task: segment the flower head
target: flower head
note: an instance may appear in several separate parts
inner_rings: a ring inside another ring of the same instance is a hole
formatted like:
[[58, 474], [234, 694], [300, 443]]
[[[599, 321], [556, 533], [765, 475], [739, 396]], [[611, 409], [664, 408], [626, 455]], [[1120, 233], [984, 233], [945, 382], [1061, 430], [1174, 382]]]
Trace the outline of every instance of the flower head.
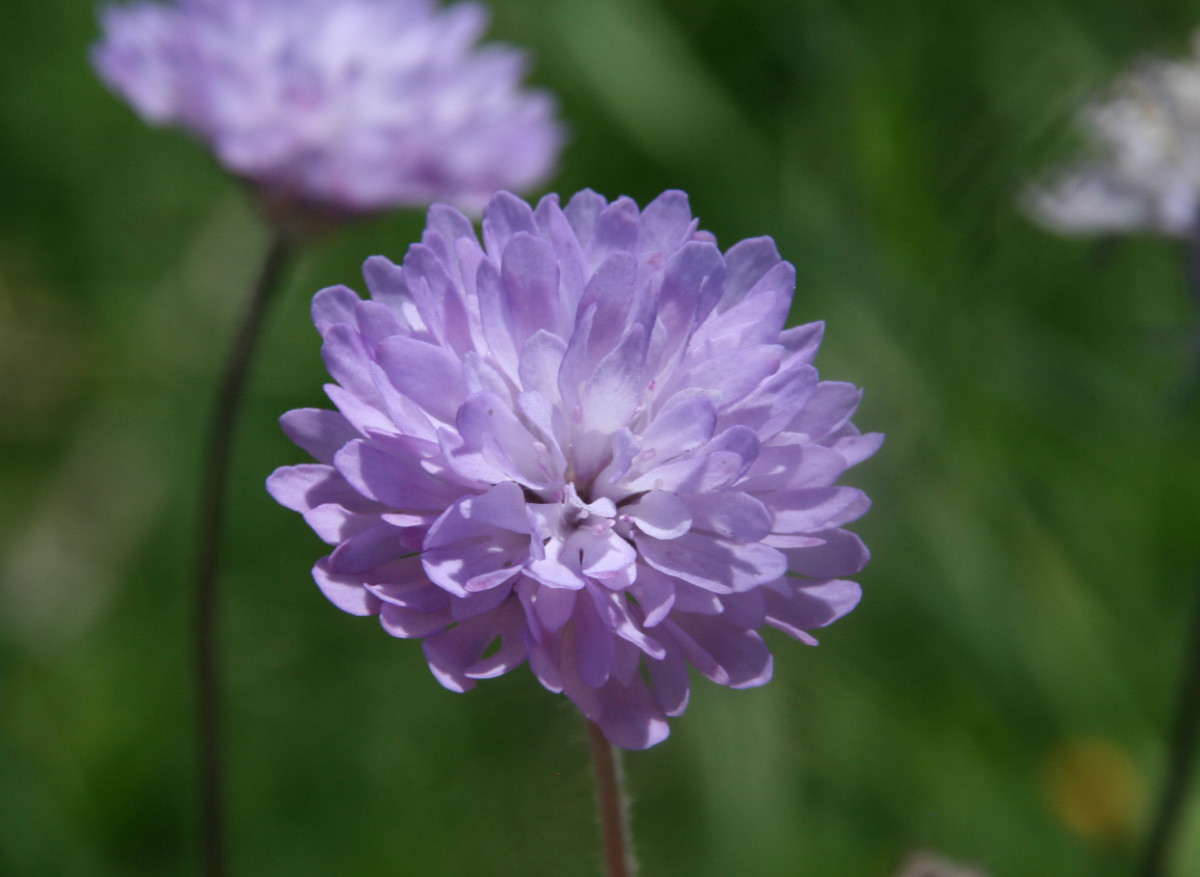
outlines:
[[761, 685], [772, 676], [772, 658], [757, 629], [770, 624], [800, 640], [854, 608], [859, 585], [839, 578], [859, 572], [869, 556], [861, 541], [841, 527], [867, 511], [864, 493], [834, 484], [843, 471], [876, 451], [882, 436], [860, 434], [849, 421], [861, 394], [849, 384], [820, 381], [812, 362], [824, 330], [819, 322], [784, 330], [796, 276], [768, 237], [744, 240], [722, 254], [711, 235], [697, 230], [685, 193], [668, 191], [645, 207], [583, 191], [562, 208], [554, 195], [532, 208], [512, 194], [497, 194], [484, 213], [481, 245], [468, 219], [448, 206], [433, 206], [422, 242], [411, 247], [400, 267], [377, 255], [364, 264], [369, 301], [340, 286], [318, 292], [312, 308], [333, 382], [326, 391], [338, 410], [301, 409], [281, 418], [286, 433], [320, 463], [279, 468], [267, 482], [272, 496], [304, 517], [333, 550], [313, 571], [328, 599], [354, 615], [376, 614], [389, 634], [423, 639], [425, 657], [440, 683], [461, 692], [526, 662], [547, 689], [564, 693], [619, 746], [642, 749], [663, 739], [689, 699], [689, 664], [712, 681], [737, 688]]
[[[1200, 56], [1183, 62], [1150, 61], [1118, 81], [1107, 100], [1090, 105], [1081, 116], [1085, 128], [1098, 147], [1099, 156], [1068, 170], [1056, 181], [1029, 193], [1028, 203], [1033, 216], [1052, 230], [1068, 233], [1114, 232], [1144, 230], [1184, 237], [1196, 234], [1200, 217]], [[1200, 34], [1194, 49], [1200, 55]]]
[[551, 97], [519, 89], [526, 62], [521, 52], [498, 46], [474, 48], [488, 18], [482, 6], [468, 1], [441, 10], [428, 0], [177, 0], [172, 4], [143, 1], [106, 9], [102, 18], [105, 36], [92, 55], [100, 76], [150, 123], [180, 126], [208, 143], [229, 171], [252, 182], [271, 208], [306, 206], [344, 214], [445, 201], [476, 211], [500, 188], [529, 188], [551, 172], [563, 140]]

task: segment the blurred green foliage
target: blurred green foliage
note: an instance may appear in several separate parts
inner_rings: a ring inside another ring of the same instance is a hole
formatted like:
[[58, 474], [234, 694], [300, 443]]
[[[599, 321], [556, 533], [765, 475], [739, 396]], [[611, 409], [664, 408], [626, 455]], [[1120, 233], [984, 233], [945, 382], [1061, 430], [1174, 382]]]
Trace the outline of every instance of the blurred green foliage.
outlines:
[[[1003, 877], [1127, 874], [1160, 773], [1185, 620], [1200, 566], [1200, 413], [1178, 400], [1198, 357], [1196, 309], [1182, 283], [1181, 252], [1164, 240], [1062, 240], [1034, 228], [1015, 204], [1023, 184], [1080, 146], [1069, 119], [1082, 100], [1143, 53], [1182, 54], [1200, 9], [1188, 2], [790, 0], [509, 0], [497, 3], [492, 34], [535, 52], [535, 80], [558, 91], [574, 133], [554, 189], [649, 198], [678, 186], [723, 245], [769, 233], [800, 273], [793, 319], [828, 321], [821, 374], [866, 387], [859, 426], [889, 433], [884, 450], [846, 479], [870, 492], [876, 507], [857, 527], [874, 551], [861, 607], [809, 649], [776, 636], [776, 680], [761, 690], [731, 692], [701, 681], [666, 744], [627, 757], [640, 855], [649, 875], [885, 877], [912, 848], [930, 848]], [[195, 869], [187, 581], [198, 464], [210, 389], [267, 237], [234, 184], [184, 135], [147, 128], [95, 79], [86, 57], [98, 28], [87, 0], [5, 0], [0, 5], [0, 633], [0, 874], [179, 874]], [[306, 308], [318, 287], [357, 280], [362, 259], [378, 251], [399, 260], [423, 218], [398, 214], [346, 229], [305, 253], [270, 321], [237, 441], [224, 604], [231, 853], [238, 874], [583, 875], [599, 872], [584, 735], [575, 709], [520, 670], [462, 697], [443, 690], [425, 669], [418, 646], [330, 608], [308, 576], [323, 547], [298, 517], [270, 501], [261, 486], [272, 468], [304, 457], [277, 430], [280, 412], [323, 403], [324, 373]], [[1200, 795], [1193, 795], [1175, 877], [1200, 873]]]

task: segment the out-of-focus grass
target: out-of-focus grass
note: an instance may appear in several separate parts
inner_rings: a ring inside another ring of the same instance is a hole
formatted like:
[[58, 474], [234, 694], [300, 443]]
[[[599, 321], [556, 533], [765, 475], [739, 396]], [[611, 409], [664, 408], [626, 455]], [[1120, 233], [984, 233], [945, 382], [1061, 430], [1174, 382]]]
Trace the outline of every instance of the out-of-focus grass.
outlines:
[[[808, 649], [776, 636], [776, 679], [763, 690], [732, 692], [698, 681], [691, 708], [662, 747], [627, 757], [641, 855], [647, 875], [888, 875], [912, 847], [934, 848], [1000, 876], [1126, 874], [1159, 776], [1184, 618], [1200, 561], [1200, 415], [1175, 403], [1195, 350], [1195, 314], [1173, 246], [1157, 240], [1065, 241], [1036, 230], [1015, 207], [1022, 184], [1078, 146], [1068, 116], [1086, 95], [1143, 52], [1182, 53], [1196, 12], [1185, 4], [788, 2], [509, 2], [497, 5], [494, 32], [537, 53], [536, 79], [558, 91], [575, 135], [554, 188], [650, 198], [668, 186], [687, 189], [695, 211], [723, 243], [769, 233], [800, 272], [794, 319], [827, 321], [821, 373], [866, 387], [859, 425], [889, 433], [884, 450], [846, 479], [870, 492], [876, 507], [857, 527], [874, 551], [862, 606]], [[90, 2], [17, 0], [0, 7], [0, 504], [0, 866], [2, 874], [184, 873], [194, 864], [187, 655], [189, 530], [208, 391], [265, 237], [236, 191], [199, 148], [178, 134], [145, 128], [89, 73], [85, 53], [96, 31]], [[323, 548], [299, 518], [273, 505], [261, 483], [274, 466], [302, 459], [274, 424], [284, 409], [323, 404], [321, 364], [306, 302], [321, 285], [356, 281], [366, 254], [403, 255], [422, 218], [397, 215], [344, 231], [304, 255], [272, 317], [239, 435], [224, 594], [232, 853], [240, 873], [565, 875], [596, 872], [586, 751], [575, 710], [520, 671], [461, 697], [442, 690], [425, 670], [418, 648], [329, 607], [307, 572]], [[1200, 798], [1193, 796], [1176, 876], [1200, 872]]]

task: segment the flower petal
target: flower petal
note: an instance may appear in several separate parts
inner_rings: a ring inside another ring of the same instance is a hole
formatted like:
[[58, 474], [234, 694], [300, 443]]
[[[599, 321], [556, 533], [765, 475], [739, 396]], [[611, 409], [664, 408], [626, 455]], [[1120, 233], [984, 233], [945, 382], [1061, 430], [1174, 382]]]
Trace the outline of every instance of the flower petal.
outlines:
[[335, 456], [335, 465], [339, 473], [361, 494], [393, 509], [416, 512], [443, 509], [462, 493], [462, 489], [431, 476], [421, 468], [418, 461], [391, 454], [365, 441], [353, 441], [344, 446]]
[[764, 592], [767, 604], [766, 622], [799, 640], [815, 645], [816, 641], [806, 631], [827, 626], [853, 609], [861, 598], [861, 587], [854, 582], [837, 580], [807, 585], [786, 580], [782, 591], [767, 588]]
[[714, 533], [733, 542], [742, 544], [760, 541], [771, 532], [773, 520], [772, 513], [762, 501], [746, 493], [732, 490], [724, 490], [688, 495], [682, 498], [691, 513], [693, 529]]
[[[519, 602], [514, 597], [491, 613], [462, 620], [455, 625], [426, 638], [423, 643], [423, 652], [433, 674], [442, 685], [451, 690], [461, 692], [474, 688], [476, 678], [503, 673], [522, 662], [525, 655], [518, 656], [517, 648], [510, 643], [510, 639], [521, 641], [524, 617]], [[490, 645], [498, 638], [503, 642], [497, 654], [505, 653], [500, 661], [490, 661], [485, 655]]]
[[835, 528], [854, 520], [864, 514], [870, 507], [870, 500], [861, 490], [847, 487], [823, 487], [781, 491], [759, 496], [773, 512], [775, 517], [774, 530], [778, 533], [803, 533]]
[[857, 535], [843, 529], [833, 529], [814, 534], [815, 538], [808, 539], [806, 545], [788, 545], [786, 541], [789, 537], [769, 537], [767, 543], [779, 549], [787, 556], [789, 572], [812, 579], [831, 579], [858, 573], [865, 567], [870, 557], [869, 551]]
[[805, 406], [789, 424], [787, 430], [805, 435], [808, 441], [819, 441], [845, 424], [854, 412], [860, 402], [862, 394], [860, 390], [851, 384], [840, 382], [821, 382]]
[[780, 551], [758, 543], [739, 545], [720, 538], [690, 532], [674, 540], [662, 541], [643, 535], [636, 536], [639, 551], [647, 563], [662, 572], [718, 594], [746, 590], [775, 580], [787, 571], [787, 559]]
[[652, 461], [665, 462], [703, 445], [713, 437], [717, 419], [716, 405], [706, 396], [682, 393], [673, 396], [639, 437], [639, 442], [642, 448], [640, 460], [646, 462]]
[[675, 494], [666, 491], [656, 490], [642, 495], [638, 501], [622, 509], [623, 515], [627, 516], [639, 530], [657, 539], [666, 540], [677, 538], [687, 532], [692, 524], [692, 516], [688, 503]]
[[738, 628], [718, 616], [703, 616], [681, 615], [678, 619], [667, 622], [668, 629], [678, 641], [691, 662], [699, 671], [714, 682], [734, 688], [747, 688], [762, 685], [771, 679], [773, 668], [772, 656], [758, 632]]
[[327, 599], [340, 609], [350, 614], [361, 616], [378, 614], [382, 602], [367, 590], [355, 577], [331, 572], [328, 558], [323, 558], [313, 567], [313, 578]]
[[381, 343], [376, 350], [377, 361], [393, 385], [399, 392], [411, 399], [432, 416], [444, 423], [453, 423], [458, 407], [466, 400], [468, 391], [461, 363], [456, 355], [442, 347], [402, 336], [395, 336]]
[[638, 574], [635, 583], [629, 587], [629, 593], [635, 598], [643, 613], [645, 627], [654, 627], [667, 617], [674, 605], [676, 592], [672, 578], [645, 564], [639, 564]]
[[560, 323], [560, 279], [557, 258], [550, 242], [523, 232], [513, 236], [504, 247], [501, 265], [501, 281], [506, 294], [512, 302], [519, 302], [519, 307], [512, 308], [513, 334], [516, 349], [521, 349], [531, 336], [540, 330], [556, 332]]
[[288, 438], [322, 463], [331, 464], [334, 455], [345, 443], [362, 436], [340, 413], [326, 409], [303, 408], [287, 412], [280, 419], [280, 424]]
[[612, 672], [614, 655], [613, 631], [603, 623], [591, 597], [583, 597], [576, 600], [576, 607], [572, 617], [575, 635], [576, 662], [580, 677], [584, 684], [593, 689], [602, 687], [608, 680]]

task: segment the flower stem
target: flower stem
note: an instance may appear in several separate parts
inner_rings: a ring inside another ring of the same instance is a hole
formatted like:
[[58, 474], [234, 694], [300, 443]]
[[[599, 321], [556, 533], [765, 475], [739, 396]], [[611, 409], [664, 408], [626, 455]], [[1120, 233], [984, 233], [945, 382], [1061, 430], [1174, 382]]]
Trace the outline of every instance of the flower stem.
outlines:
[[618, 754], [595, 722], [588, 721], [588, 734], [596, 786], [597, 805], [600, 824], [607, 877], [634, 877], [636, 871], [628, 825], [628, 800], [624, 790], [624, 782]]
[[1192, 301], [1194, 314], [1191, 335], [1190, 361], [1183, 385], [1179, 393], [1178, 407], [1185, 411], [1190, 408], [1200, 394], [1200, 224], [1193, 231], [1187, 246], [1185, 268], [1185, 278], [1187, 290]]
[[1200, 735], [1200, 587], [1194, 596], [1185, 649], [1183, 675], [1179, 685], [1175, 719], [1169, 746], [1167, 773], [1153, 822], [1137, 873], [1138, 877], [1161, 877], [1165, 873], [1189, 784], [1193, 775]]
[[268, 305], [278, 285], [293, 248], [282, 234], [272, 241], [231, 349], [214, 404], [199, 496], [194, 587], [194, 678], [196, 707], [200, 837], [202, 872], [206, 877], [221, 877], [225, 872], [223, 809], [223, 782], [217, 630], [217, 581], [220, 563], [224, 501], [233, 433], [249, 366]]

